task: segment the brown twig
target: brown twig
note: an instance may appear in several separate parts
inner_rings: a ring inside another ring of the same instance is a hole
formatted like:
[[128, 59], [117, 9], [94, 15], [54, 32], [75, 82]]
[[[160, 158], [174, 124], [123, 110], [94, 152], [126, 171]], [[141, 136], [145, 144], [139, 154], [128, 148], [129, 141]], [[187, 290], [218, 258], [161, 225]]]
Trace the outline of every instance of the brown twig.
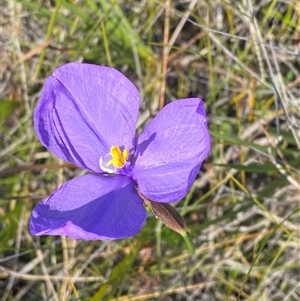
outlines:
[[1, 171], [0, 172], [0, 178], [3, 178], [17, 174], [21, 172], [25, 172], [30, 171], [28, 172], [34, 171], [38, 171], [44, 169], [56, 169], [65, 168], [74, 169], [78, 168], [74, 165], [70, 163], [66, 163], [62, 164], [39, 164], [22, 166], [7, 168]]

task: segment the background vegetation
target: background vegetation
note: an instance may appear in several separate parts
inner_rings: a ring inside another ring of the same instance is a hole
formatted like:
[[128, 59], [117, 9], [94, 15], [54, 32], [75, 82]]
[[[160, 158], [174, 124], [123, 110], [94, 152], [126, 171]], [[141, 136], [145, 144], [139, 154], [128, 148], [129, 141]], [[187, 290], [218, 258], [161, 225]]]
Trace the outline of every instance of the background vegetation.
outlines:
[[[1, 5], [1, 179], [0, 300], [53, 300], [57, 301], [72, 300], [90, 301], [107, 300], [188, 300], [270, 300], [277, 301], [300, 300], [300, 243], [299, 239], [300, 145], [300, 56], [299, 52], [300, 32], [300, 3], [296, 0], [202, 0], [143, 0], [139, 1], [127, 0], [2, 0]], [[212, 139], [212, 150], [187, 197], [176, 205], [187, 222], [197, 251], [190, 257], [181, 237], [164, 226], [150, 213], [145, 226], [140, 233], [131, 239], [116, 241], [77, 241], [62, 237], [32, 237], [28, 230], [28, 218], [33, 207], [65, 181], [84, 172], [56, 158], [40, 145], [33, 129], [32, 115], [45, 79], [58, 66], [70, 61], [80, 61], [113, 66], [128, 76], [138, 86], [142, 101], [138, 125], [140, 130], [167, 102], [189, 96], [198, 96], [205, 100]]]

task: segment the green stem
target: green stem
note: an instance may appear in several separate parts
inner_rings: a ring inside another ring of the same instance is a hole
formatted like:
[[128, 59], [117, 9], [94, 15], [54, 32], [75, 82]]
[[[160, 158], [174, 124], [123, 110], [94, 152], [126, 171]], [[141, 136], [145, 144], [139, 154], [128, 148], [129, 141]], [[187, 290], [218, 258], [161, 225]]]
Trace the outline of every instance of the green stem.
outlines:
[[194, 255], [195, 251], [195, 247], [191, 237], [189, 233], [190, 232], [186, 232], [184, 233], [180, 233], [180, 234], [183, 238], [185, 242], [189, 255]]
[[[62, 3], [62, 0], [58, 0], [54, 11], [51, 17], [51, 19], [48, 26], [46, 36], [46, 40], [47, 42], [50, 38], [53, 30], [54, 25], [58, 12], [59, 9]], [[34, 74], [33, 79], [34, 81], [38, 78], [43, 62], [45, 55], [45, 47], [41, 52], [38, 62], [37, 67]]]

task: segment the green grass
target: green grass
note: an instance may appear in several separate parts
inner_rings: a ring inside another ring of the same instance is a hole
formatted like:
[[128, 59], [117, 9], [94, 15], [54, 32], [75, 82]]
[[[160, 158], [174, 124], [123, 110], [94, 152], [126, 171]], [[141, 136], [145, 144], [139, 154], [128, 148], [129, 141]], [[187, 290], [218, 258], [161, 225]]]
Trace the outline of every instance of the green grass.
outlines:
[[[298, 46], [300, 37], [300, 1], [211, 1], [158, 1], [108, 0], [56, 1], [4, 0], [1, 9], [1, 100], [0, 107], [1, 126], [0, 291], [0, 300], [57, 300], [97, 301], [102, 300], [199, 300], [300, 301], [300, 217], [299, 213], [300, 197], [300, 131], [300, 59]], [[212, 139], [212, 150], [187, 197], [176, 205], [185, 219], [195, 246], [195, 254], [190, 256], [181, 236], [165, 227], [150, 213], [143, 230], [131, 239], [116, 241], [76, 241], [63, 237], [33, 237], [28, 230], [28, 218], [33, 207], [65, 181], [83, 173], [58, 159], [41, 146], [33, 130], [32, 115], [44, 80], [58, 66], [71, 61], [81, 61], [112, 66], [120, 70], [137, 85], [143, 101], [138, 122], [139, 130], [161, 109], [160, 94], [164, 95], [164, 103], [190, 96], [197, 96], [205, 100]], [[168, 22], [170, 28], [167, 38], [169, 45], [164, 45], [164, 29]], [[162, 66], [167, 59], [167, 75], [163, 75]], [[160, 92], [165, 79], [167, 88]]]

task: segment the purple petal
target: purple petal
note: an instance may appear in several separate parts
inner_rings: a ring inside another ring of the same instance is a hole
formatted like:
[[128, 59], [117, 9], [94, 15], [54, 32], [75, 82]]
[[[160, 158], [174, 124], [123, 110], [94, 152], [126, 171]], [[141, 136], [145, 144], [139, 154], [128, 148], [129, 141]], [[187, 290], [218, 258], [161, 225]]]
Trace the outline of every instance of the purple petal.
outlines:
[[94, 240], [127, 238], [136, 234], [142, 227], [146, 218], [146, 211], [143, 205], [143, 201], [138, 195], [131, 179], [125, 176], [110, 176], [90, 174], [75, 178], [65, 183], [57, 190], [35, 207], [30, 218], [30, 230], [33, 235], [66, 235], [76, 239]]
[[195, 98], [191, 99], [185, 99], [172, 102], [164, 108], [158, 114], [146, 127], [139, 137], [137, 148], [137, 158], [133, 171], [133, 177], [138, 184], [139, 189], [143, 195], [153, 201], [162, 202], [172, 202], [177, 201], [184, 197], [189, 190], [199, 170], [203, 161], [210, 151], [210, 137], [207, 127], [206, 116], [203, 103], [200, 99]]
[[43, 88], [40, 99], [34, 113], [34, 122], [36, 131], [42, 144], [49, 149], [57, 156], [80, 167], [101, 173], [99, 165], [99, 158], [109, 152], [111, 146], [115, 145], [129, 149], [133, 149], [137, 117], [139, 109], [139, 94], [135, 86], [123, 75], [115, 69], [106, 67], [87, 64], [69, 63], [55, 70], [52, 76], [47, 79]]

